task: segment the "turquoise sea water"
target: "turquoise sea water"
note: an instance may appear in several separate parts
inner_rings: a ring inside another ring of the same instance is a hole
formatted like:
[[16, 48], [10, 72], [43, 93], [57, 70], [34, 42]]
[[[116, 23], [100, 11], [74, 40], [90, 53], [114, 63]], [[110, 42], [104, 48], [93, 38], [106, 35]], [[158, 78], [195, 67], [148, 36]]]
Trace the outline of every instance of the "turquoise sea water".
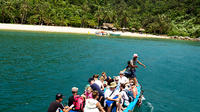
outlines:
[[54, 100], [55, 94], [59, 92], [63, 93], [67, 97], [63, 100], [66, 102], [69, 95], [71, 95], [71, 86], [79, 86], [80, 94], [86, 84], [89, 77], [96, 73], [100, 73], [104, 71], [111, 76], [115, 76], [125, 67], [127, 62], [131, 57], [133, 53], [139, 53], [139, 60], [145, 64], [148, 68], [144, 69], [141, 65], [137, 70], [137, 77], [139, 81], [143, 86], [145, 99], [141, 108], [136, 111], [141, 112], [199, 112], [200, 99], [199, 95], [200, 95], [200, 43], [198, 42], [184, 41], [170, 40], [150, 39], [128, 38], [107, 38], [88, 35], [61, 34], [49, 33], [23, 32], [5, 31], [0, 31], [0, 108], [0, 112], [46, 112], [50, 102]]

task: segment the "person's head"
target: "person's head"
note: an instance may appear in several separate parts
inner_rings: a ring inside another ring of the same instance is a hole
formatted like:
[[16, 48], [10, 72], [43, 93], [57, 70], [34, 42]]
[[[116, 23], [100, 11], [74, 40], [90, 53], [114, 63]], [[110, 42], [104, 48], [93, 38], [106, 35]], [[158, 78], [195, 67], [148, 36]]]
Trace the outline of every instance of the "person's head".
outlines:
[[87, 93], [91, 93], [92, 92], [92, 88], [90, 86], [86, 89]]
[[111, 91], [115, 90], [116, 86], [117, 86], [116, 82], [111, 82], [110, 85], [110, 89]]
[[73, 95], [77, 95], [78, 91], [78, 88], [77, 87], [73, 87], [72, 89], [72, 93]]
[[119, 81], [119, 78], [117, 77], [115, 77], [114, 80], [116, 83], [117, 85]]
[[102, 72], [102, 76], [104, 76], [105, 78], [106, 74], [105, 72], [104, 72]]
[[101, 83], [102, 82], [104, 82], [104, 77], [102, 75], [100, 78]]
[[98, 79], [99, 75], [98, 74], [94, 74], [93, 77], [94, 79]]
[[138, 54], [133, 54], [133, 60], [136, 60], [138, 58]]
[[92, 92], [92, 96], [94, 99], [98, 99], [99, 95], [98, 91], [96, 90]]
[[121, 78], [122, 77], [124, 76], [124, 72], [122, 71], [121, 70], [119, 74]]
[[61, 93], [57, 93], [56, 96], [56, 100], [60, 102], [62, 102], [63, 98], [63, 95]]
[[94, 79], [93, 78], [89, 78], [88, 81], [90, 84], [90, 85], [94, 83]]
[[109, 85], [113, 82], [114, 82], [114, 79], [110, 79], [108, 80], [107, 81], [108, 86]]
[[87, 84], [85, 87], [85, 89], [86, 91], [89, 86], [90, 88], [90, 84]]
[[121, 90], [125, 89], [125, 84], [120, 84], [120, 88]]
[[129, 61], [127, 62], [128, 66], [131, 66], [131, 61]]
[[132, 86], [135, 84], [134, 81], [134, 79], [130, 78], [129, 81], [129, 85]]
[[133, 78], [129, 78], [129, 83], [134, 83], [134, 79]]

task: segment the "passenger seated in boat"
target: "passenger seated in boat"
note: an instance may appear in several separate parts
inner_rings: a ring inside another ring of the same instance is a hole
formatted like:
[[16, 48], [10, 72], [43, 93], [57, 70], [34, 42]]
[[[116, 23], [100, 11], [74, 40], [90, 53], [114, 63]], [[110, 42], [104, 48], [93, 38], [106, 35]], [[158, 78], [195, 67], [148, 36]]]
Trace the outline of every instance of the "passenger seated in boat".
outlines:
[[120, 78], [116, 77], [115, 76], [114, 81], [117, 85], [116, 88], [116, 90], [120, 90], [120, 86], [119, 79]]
[[125, 88], [125, 84], [121, 84], [120, 87], [121, 100], [120, 105], [121, 103], [122, 110], [123, 110], [128, 106], [131, 101], [131, 100], [129, 99], [128, 92]]
[[111, 112], [112, 107], [115, 106], [117, 107], [116, 112], [120, 112], [118, 111], [122, 109], [120, 107], [120, 103], [121, 95], [119, 94], [119, 90], [116, 90], [116, 86], [117, 86], [116, 82], [112, 82], [109, 87], [110, 88], [106, 90], [104, 94], [105, 96], [105, 106], [107, 107], [107, 111], [105, 112]]
[[100, 80], [103, 85], [103, 87], [101, 89], [103, 92], [105, 87], [106, 87], [105, 84], [106, 81], [104, 81], [104, 77], [102, 76], [101, 75]]
[[84, 103], [84, 97], [83, 97], [79, 95], [78, 94], [78, 88], [77, 87], [73, 87], [72, 90], [72, 92], [73, 96], [69, 97], [68, 102], [68, 106], [70, 106], [74, 105], [74, 108], [73, 106], [72, 110], [82, 112], [83, 111]]
[[102, 82], [98, 79], [99, 75], [98, 74], [94, 74], [96, 75], [93, 75], [94, 80], [97, 85], [102, 89], [100, 90], [104, 90], [104, 87]]
[[109, 85], [113, 82], [114, 82], [114, 79], [110, 78], [107, 82], [108, 86]]
[[93, 98], [86, 99], [86, 104], [85, 105], [84, 112], [101, 112], [99, 111], [104, 112], [105, 112], [103, 108], [99, 102], [97, 100], [99, 96], [98, 90], [97, 92], [96, 90], [92, 92], [92, 96]]
[[92, 91], [93, 91], [91, 87], [90, 86], [86, 88], [85, 93], [85, 99], [93, 98], [92, 97]]
[[123, 75], [125, 75], [123, 71], [120, 71], [118, 78], [119, 80], [120, 85], [121, 84], [125, 84], [129, 82], [128, 78]]
[[78, 92], [78, 88], [77, 87], [73, 87], [72, 90], [72, 96], [68, 98], [68, 106], [71, 106], [73, 104], [74, 100], [74, 96], [76, 96]]
[[134, 81], [135, 80], [131, 79], [130, 78], [129, 83], [128, 82], [125, 86], [125, 88], [128, 92], [128, 96], [131, 96], [132, 98], [136, 98], [137, 92], [137, 88], [135, 84], [134, 86]]
[[99, 93], [99, 97], [98, 101], [102, 103], [100, 104], [103, 104], [104, 98], [104, 94], [102, 90], [100, 88], [95, 82], [93, 78], [89, 78], [88, 81], [90, 85], [90, 86], [94, 92], [96, 89]]
[[104, 77], [104, 81], [107, 81], [111, 79], [111, 77], [107, 76], [108, 75], [104, 72], [102, 72], [102, 76]]
[[131, 86], [132, 94], [133, 92], [133, 96], [135, 99], [138, 93], [137, 90], [137, 86], [136, 85], [132, 85], [134, 86]]

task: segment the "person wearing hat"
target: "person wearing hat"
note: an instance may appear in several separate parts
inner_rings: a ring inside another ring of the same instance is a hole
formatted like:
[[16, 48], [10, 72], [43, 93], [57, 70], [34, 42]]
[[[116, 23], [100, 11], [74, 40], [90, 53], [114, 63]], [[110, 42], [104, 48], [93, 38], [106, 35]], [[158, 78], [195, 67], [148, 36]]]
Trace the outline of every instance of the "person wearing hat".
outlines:
[[[60, 110], [62, 110], [64, 112], [68, 112], [73, 108], [71, 107], [66, 107], [66, 108], [61, 104], [63, 103], [61, 103], [63, 99], [63, 95], [61, 93], [57, 93], [59, 94], [56, 94], [56, 101], [53, 101], [50, 105], [48, 109], [48, 112], [56, 112]], [[67, 108], [69, 109], [66, 109]]]
[[111, 112], [112, 106], [116, 105], [117, 109], [118, 110], [122, 109], [120, 107], [120, 100], [121, 96], [119, 92], [120, 91], [116, 89], [117, 85], [116, 82], [111, 82], [108, 90], [107, 88], [104, 94], [105, 98], [105, 104], [107, 108], [107, 112]]
[[136, 68], [139, 66], [136, 65], [137, 63], [145, 67], [143, 68], [146, 68], [146, 66], [140, 62], [137, 58], [138, 58], [138, 54], [133, 54], [133, 59], [129, 61], [128, 62], [128, 66], [122, 71], [125, 72], [126, 77], [129, 78], [133, 78], [135, 83], [135, 85], [137, 85], [137, 81], [135, 71], [136, 73]]
[[74, 100], [74, 96], [76, 96], [78, 92], [78, 88], [76, 87], [72, 87], [72, 96], [68, 98], [68, 106], [74, 105], [73, 104]]
[[147, 67], [136, 58], [138, 58], [138, 54], [133, 54], [133, 59], [131, 61], [131, 65], [136, 65], [136, 63], [140, 64], [141, 65], [145, 68]]
[[118, 79], [120, 84], [125, 84], [129, 82], [130, 81], [126, 78], [128, 77], [123, 76], [125, 75], [123, 71], [120, 71], [119, 76], [117, 76]]

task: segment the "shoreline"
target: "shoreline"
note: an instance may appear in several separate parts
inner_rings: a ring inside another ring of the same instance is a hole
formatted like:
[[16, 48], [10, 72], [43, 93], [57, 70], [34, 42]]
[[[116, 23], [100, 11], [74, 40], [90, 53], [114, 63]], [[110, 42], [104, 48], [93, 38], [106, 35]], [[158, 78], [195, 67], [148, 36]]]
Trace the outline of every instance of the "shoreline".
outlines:
[[[80, 34], [84, 34], [95, 35], [95, 32], [102, 31], [101, 29], [83, 28], [70, 27], [60, 26], [54, 26], [38, 25], [34, 25], [16, 24], [12, 24], [0, 23], [0, 30], [8, 30], [23, 31], [40, 32], [47, 32], [64, 33], [69, 33]], [[166, 39], [170, 39], [185, 40], [200, 41], [200, 39], [196, 39], [187, 37], [171, 36], [154, 35], [150, 34], [142, 33], [143, 34], [139, 33], [133, 32], [135, 33], [130, 32], [126, 32], [116, 31], [116, 33], [120, 33], [121, 34], [120, 36], [132, 37], [149, 38], [153, 38]], [[103, 30], [106, 32], [110, 33], [113, 31], [107, 30]]]

